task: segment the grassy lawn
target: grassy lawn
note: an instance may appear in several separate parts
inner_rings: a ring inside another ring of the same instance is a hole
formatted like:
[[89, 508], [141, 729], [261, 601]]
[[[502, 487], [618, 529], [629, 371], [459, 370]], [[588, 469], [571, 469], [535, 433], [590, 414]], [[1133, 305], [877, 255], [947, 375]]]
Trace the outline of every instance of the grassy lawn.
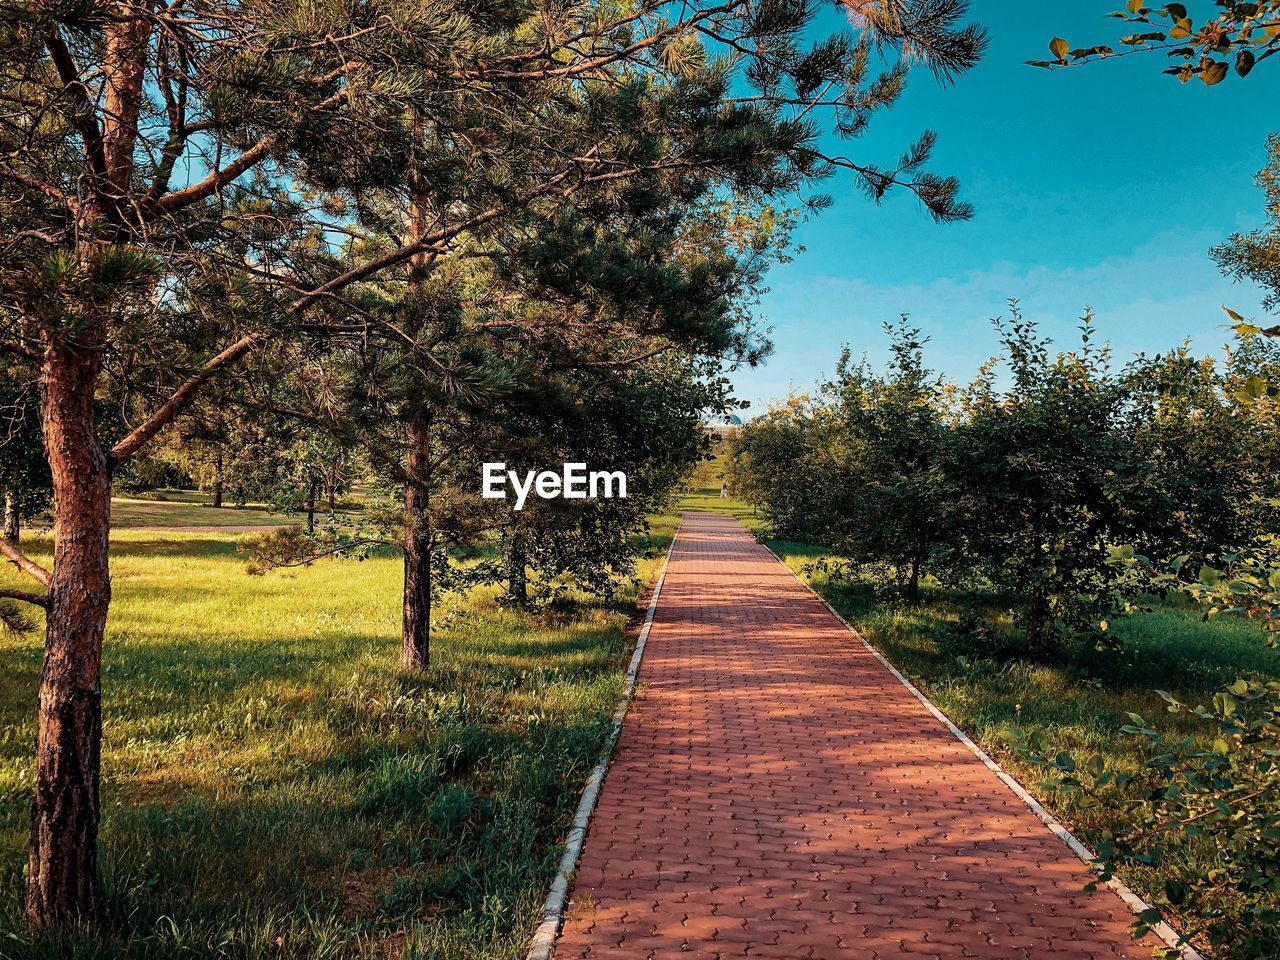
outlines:
[[[609, 608], [589, 601], [559, 612], [524, 614], [497, 607], [485, 593], [444, 605], [427, 678], [409, 678], [397, 671], [400, 559], [390, 555], [361, 562], [330, 560], [284, 575], [249, 578], [231, 535], [120, 531], [113, 540], [114, 599], [104, 659], [103, 864], [107, 939], [94, 943], [27, 944], [20, 918], [40, 637], [0, 642], [0, 957], [349, 957], [520, 958], [559, 854], [558, 842], [610, 727], [632, 641], [625, 630], [639, 590], [634, 585]], [[47, 562], [47, 542], [31, 536], [24, 545]], [[656, 544], [639, 572], [650, 579], [658, 564]], [[6, 565], [0, 584], [20, 583]]]
[[[158, 528], [206, 528], [252, 526], [284, 526], [306, 522], [303, 513], [279, 513], [260, 503], [251, 503], [239, 506], [228, 501], [220, 508], [212, 507], [210, 493], [195, 490], [161, 489], [142, 494], [114, 496], [112, 500], [112, 523], [115, 530]], [[335, 512], [339, 517], [358, 512], [362, 506], [357, 493], [337, 503]], [[317, 504], [317, 522], [327, 522], [328, 512], [325, 505]], [[30, 524], [35, 531], [48, 527], [50, 522], [47, 517]]]
[[298, 523], [302, 518], [273, 512], [261, 505], [247, 505], [243, 507], [227, 504], [220, 508], [210, 507], [207, 495], [193, 491], [159, 491], [155, 497], [112, 497], [112, 520], [114, 529], [134, 529], [142, 527], [175, 527], [272, 526]]

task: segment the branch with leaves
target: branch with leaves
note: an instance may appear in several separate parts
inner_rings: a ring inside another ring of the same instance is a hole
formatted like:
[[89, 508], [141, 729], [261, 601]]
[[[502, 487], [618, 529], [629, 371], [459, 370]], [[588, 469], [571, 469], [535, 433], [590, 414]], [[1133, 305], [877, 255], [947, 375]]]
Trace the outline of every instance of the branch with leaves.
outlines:
[[1185, 83], [1196, 77], [1209, 86], [1220, 84], [1232, 70], [1241, 78], [1248, 76], [1256, 66], [1280, 52], [1280, 0], [1259, 0], [1255, 2], [1218, 1], [1220, 12], [1196, 17], [1184, 3], [1170, 3], [1164, 6], [1147, 6], [1140, 0], [1128, 0], [1125, 10], [1109, 14], [1136, 28], [1134, 32], [1119, 38], [1118, 43], [1126, 49], [1119, 51], [1108, 43], [1073, 48], [1063, 37], [1055, 37], [1048, 43], [1053, 60], [1030, 60], [1029, 65], [1049, 69], [1060, 69], [1102, 59], [1121, 57], [1144, 53], [1162, 53], [1177, 62], [1163, 71]]
[[1257, 960], [1276, 956], [1280, 948], [1280, 912], [1276, 903], [1280, 858], [1280, 685], [1240, 679], [1214, 695], [1211, 704], [1190, 707], [1161, 690], [1168, 712], [1196, 723], [1199, 734], [1175, 739], [1154, 729], [1140, 714], [1131, 713], [1119, 732], [1143, 743], [1144, 762], [1140, 768], [1112, 765], [1101, 754], [1082, 759], [1067, 753], [1053, 754], [1043, 733], [1015, 735], [1013, 747], [1025, 760], [1046, 771], [1045, 788], [1068, 795], [1102, 813], [1110, 823], [1094, 846], [1099, 880], [1108, 881], [1124, 870], [1156, 871], [1163, 881], [1148, 898], [1154, 905], [1137, 916], [1133, 930], [1139, 937], [1160, 922], [1176, 921], [1184, 940], [1211, 957]]

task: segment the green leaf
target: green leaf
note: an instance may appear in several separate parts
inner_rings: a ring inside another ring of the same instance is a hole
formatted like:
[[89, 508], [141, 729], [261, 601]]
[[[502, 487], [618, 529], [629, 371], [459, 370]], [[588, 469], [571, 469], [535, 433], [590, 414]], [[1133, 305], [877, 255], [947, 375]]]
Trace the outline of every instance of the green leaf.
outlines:
[[1242, 49], [1237, 54], [1235, 66], [1236, 71], [1239, 76], [1244, 77], [1250, 73], [1255, 65], [1256, 59], [1252, 51], [1248, 49]]

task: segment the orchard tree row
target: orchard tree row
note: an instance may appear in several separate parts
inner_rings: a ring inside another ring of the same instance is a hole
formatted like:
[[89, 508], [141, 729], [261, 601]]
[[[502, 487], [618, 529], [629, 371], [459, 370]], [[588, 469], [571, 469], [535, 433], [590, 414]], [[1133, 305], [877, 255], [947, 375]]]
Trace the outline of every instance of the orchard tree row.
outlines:
[[882, 374], [844, 354], [832, 379], [813, 397], [792, 398], [731, 436], [731, 473], [736, 493], [758, 505], [774, 536], [823, 544], [866, 571], [885, 571], [912, 602], [919, 602], [921, 577], [955, 588], [979, 584], [1017, 599], [1026, 644], [1042, 649], [1082, 637], [1104, 640], [1110, 622], [1130, 609], [1136, 585], [1127, 562], [1136, 553], [1192, 572], [1257, 546], [1276, 529], [1280, 502], [1280, 410], [1272, 401], [1252, 402], [1251, 392], [1280, 368], [1280, 352], [1272, 340], [1248, 337], [1219, 363], [1195, 355], [1185, 346], [1116, 367], [1107, 348], [1097, 345], [1092, 317], [1085, 317], [1079, 348], [1057, 353], [1013, 303], [1009, 319], [995, 322], [1004, 348], [967, 387], [949, 383], [925, 368], [925, 339], [905, 320], [889, 329], [893, 359]]
[[[1280, 626], [1280, 389], [1280, 353], [1274, 340], [1250, 335], [1218, 363], [1181, 348], [1115, 366], [1087, 317], [1078, 348], [1057, 353], [1015, 306], [1008, 320], [998, 323], [1003, 349], [967, 387], [946, 382], [925, 368], [923, 337], [905, 321], [890, 328], [892, 359], [883, 373], [846, 356], [814, 397], [795, 397], [730, 436], [730, 479], [735, 493], [757, 505], [773, 536], [818, 544], [840, 559], [815, 562], [833, 580], [861, 580], [913, 603], [922, 600], [922, 580], [961, 605], [959, 635], [973, 657], [998, 669], [1017, 660], [1062, 665], [1072, 674], [1103, 658], [1089, 650], [1116, 645], [1110, 628], [1116, 619], [1150, 605], [1161, 592], [1189, 594], [1211, 615], [1249, 615], [1267, 627], [1272, 643]], [[1176, 737], [1134, 712], [1117, 717], [1115, 735], [1135, 739], [1143, 763], [1066, 753], [1047, 730], [1030, 730], [1012, 745], [1021, 757], [1047, 772], [1041, 783], [1069, 793], [1071, 809], [1095, 806], [1107, 832], [1092, 839], [1103, 880], [1129, 867], [1160, 878], [1134, 928], [1140, 934], [1167, 918], [1208, 957], [1263, 960], [1279, 950], [1280, 784], [1280, 684], [1243, 677], [1198, 707], [1162, 693], [1180, 725]], [[982, 615], [992, 599], [1015, 615], [1012, 631]]]

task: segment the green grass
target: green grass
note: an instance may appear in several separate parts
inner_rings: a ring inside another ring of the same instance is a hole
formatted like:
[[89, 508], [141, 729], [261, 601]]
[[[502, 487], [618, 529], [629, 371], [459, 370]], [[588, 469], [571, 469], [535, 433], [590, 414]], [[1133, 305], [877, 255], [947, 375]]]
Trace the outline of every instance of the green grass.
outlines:
[[[225, 500], [221, 508], [213, 508], [211, 495], [205, 491], [170, 489], [160, 489], [137, 494], [112, 497], [112, 525], [115, 530], [159, 528], [205, 528], [251, 526], [284, 526], [305, 522], [305, 514], [275, 512], [262, 502], [237, 505]], [[363, 507], [357, 490], [353, 495], [337, 503], [336, 512], [339, 517], [357, 512]], [[325, 505], [317, 505], [317, 519], [319, 523], [329, 518]], [[44, 517], [30, 525], [37, 531], [50, 525], [49, 517]]]
[[[397, 671], [400, 559], [389, 555], [361, 562], [330, 560], [283, 575], [249, 578], [231, 535], [123, 532], [113, 538], [114, 598], [104, 657], [103, 858], [105, 937], [97, 941], [28, 943], [20, 920], [40, 637], [0, 640], [0, 950], [3, 957], [345, 957], [520, 958], [559, 856], [558, 842], [606, 736], [621, 692], [637, 586], [609, 606], [584, 602], [557, 612], [526, 614], [500, 608], [486, 592], [446, 605], [435, 639], [433, 669], [422, 679]], [[24, 545], [39, 559], [47, 559], [47, 541], [28, 537]], [[652, 577], [658, 560], [643, 560], [640, 573]], [[20, 583], [6, 566], [0, 584]]]
[[160, 491], [153, 497], [112, 497], [112, 516], [113, 528], [118, 530], [145, 527], [275, 526], [298, 523], [301, 517], [272, 512], [262, 505], [247, 505], [243, 507], [227, 504], [220, 508], [213, 508], [207, 495], [193, 491]]
[[[1130, 710], [1143, 714], [1154, 728], [1183, 736], [1204, 736], [1205, 726], [1168, 713], [1155, 689], [1163, 689], [1192, 704], [1207, 702], [1221, 686], [1238, 678], [1280, 679], [1280, 655], [1266, 647], [1260, 628], [1247, 621], [1223, 616], [1207, 624], [1193, 604], [1173, 600], [1156, 603], [1154, 612], [1139, 614], [1113, 625], [1123, 649], [1109, 652], [1087, 651], [1049, 662], [1020, 655], [1015, 648], [996, 652], [967, 638], [958, 627], [964, 610], [976, 607], [997, 635], [1011, 639], [1012, 612], [995, 598], [928, 590], [918, 607], [876, 597], [868, 584], [833, 581], [819, 571], [805, 570], [824, 550], [807, 544], [765, 541], [790, 567], [798, 572], [958, 725], [1025, 784], [1032, 793], [1090, 843], [1115, 822], [1074, 795], [1053, 792], [1042, 782], [1044, 773], [1021, 760], [1009, 747], [1013, 731], [1042, 731], [1053, 753], [1063, 750], [1078, 756], [1100, 754], [1123, 767], [1136, 770], [1142, 763], [1141, 741], [1120, 732]], [[1155, 892], [1165, 873], [1130, 871], [1124, 878], [1140, 892]], [[1186, 846], [1171, 853], [1213, 865], [1212, 851]]]

